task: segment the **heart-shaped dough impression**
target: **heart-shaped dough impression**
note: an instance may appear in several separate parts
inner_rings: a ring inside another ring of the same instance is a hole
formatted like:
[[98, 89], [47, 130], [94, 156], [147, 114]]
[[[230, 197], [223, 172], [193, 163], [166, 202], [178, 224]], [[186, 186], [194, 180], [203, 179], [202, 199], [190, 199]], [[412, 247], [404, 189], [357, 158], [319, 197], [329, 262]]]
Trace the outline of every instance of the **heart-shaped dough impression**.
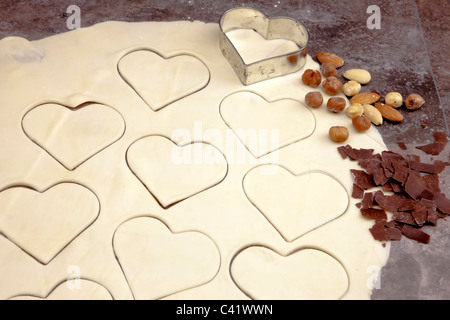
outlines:
[[38, 106], [27, 113], [23, 119], [23, 129], [29, 138], [42, 148], [69, 170], [73, 170], [86, 161], [107, 147], [121, 138], [125, 130], [125, 124], [121, 115], [113, 109], [105, 105], [93, 103], [80, 106], [76, 108], [71, 108], [57, 104], [51, 103]]
[[113, 243], [115, 253], [129, 284], [135, 299], [159, 299], [174, 293], [195, 287], [210, 281], [217, 274], [220, 264], [220, 256], [217, 248], [210, 238], [201, 233], [192, 231], [179, 233], [173, 233], [159, 220], [149, 217], [140, 217], [127, 221], [118, 228], [115, 233]]
[[314, 131], [316, 124], [314, 115], [300, 101], [289, 99], [283, 99], [271, 102], [267, 101], [262, 97], [254, 93], [245, 91], [232, 94], [226, 97], [222, 102], [220, 108], [221, 115], [226, 124], [230, 127], [254, 157], [258, 158], [285, 146], [309, 137]]
[[198, 142], [183, 146], [179, 146], [167, 138], [160, 136], [147, 136], [133, 143], [128, 150], [127, 155], [128, 164], [131, 170], [153, 195], [164, 208], [192, 196], [217, 184], [223, 180], [226, 174], [228, 169], [226, 160], [222, 153], [214, 147], [208, 144]]
[[264, 247], [254, 246], [246, 249], [239, 253], [233, 261], [230, 270], [232, 276], [237, 286], [245, 293], [253, 299], [264, 300], [316, 300], [320, 299], [327, 300], [340, 299], [348, 289], [348, 276], [342, 264], [334, 258], [322, 251], [314, 249], [302, 249], [287, 256], [283, 256], [270, 249]]
[[286, 169], [275, 165], [261, 165], [248, 172], [243, 181], [244, 190], [248, 198], [277, 230], [286, 241], [292, 241], [306, 233], [340, 216], [346, 211], [349, 201], [347, 192], [339, 182], [327, 174], [316, 172], [309, 172], [298, 175], [294, 175]]
[[152, 51], [146, 50], [134, 51], [126, 55], [119, 61], [118, 68], [119, 72], [122, 77], [148, 105], [152, 110], [157, 111], [171, 103], [196, 92], [202, 89], [208, 84], [210, 76], [209, 69], [205, 66], [203, 62], [191, 55], [178, 55], [168, 58], [166, 58]]
[[75, 238], [90, 225], [95, 221], [99, 214], [100, 207], [97, 197], [90, 190], [77, 184], [71, 183], [61, 183], [41, 193], [26, 187], [15, 187], [7, 189], [0, 193], [0, 230], [6, 237], [43, 264], [47, 264]]
[[107, 289], [101, 285], [92, 281], [84, 279], [75, 279], [73, 280], [69, 280], [62, 283], [52, 290], [50, 294], [43, 298], [29, 295], [16, 296], [8, 300], [111, 300], [113, 299], [111, 295]]

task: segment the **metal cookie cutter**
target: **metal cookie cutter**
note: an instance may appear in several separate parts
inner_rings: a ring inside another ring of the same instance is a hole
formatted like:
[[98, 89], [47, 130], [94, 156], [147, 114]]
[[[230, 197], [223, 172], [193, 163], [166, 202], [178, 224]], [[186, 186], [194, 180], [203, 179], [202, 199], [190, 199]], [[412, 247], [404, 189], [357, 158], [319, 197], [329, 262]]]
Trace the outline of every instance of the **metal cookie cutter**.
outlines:
[[[237, 8], [226, 11], [221, 17], [219, 25], [221, 30], [219, 42], [222, 53], [226, 57], [241, 81], [245, 85], [252, 84], [264, 80], [296, 72], [302, 68], [306, 63], [307, 45], [309, 38], [309, 33], [306, 27], [299, 22], [291, 18], [285, 17], [279, 17], [270, 19], [262, 13], [252, 8]], [[285, 39], [290, 40], [297, 44], [298, 50], [258, 61], [248, 64], [246, 64], [234, 45], [227, 36], [226, 32], [236, 29], [252, 29], [268, 40], [275, 39]]]

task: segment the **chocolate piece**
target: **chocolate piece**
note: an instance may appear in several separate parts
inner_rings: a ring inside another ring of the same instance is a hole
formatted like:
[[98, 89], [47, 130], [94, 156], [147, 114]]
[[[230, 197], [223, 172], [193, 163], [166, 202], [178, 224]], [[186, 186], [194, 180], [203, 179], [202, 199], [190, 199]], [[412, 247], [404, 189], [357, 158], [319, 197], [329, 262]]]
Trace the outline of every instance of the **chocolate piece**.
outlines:
[[356, 184], [361, 188], [365, 190], [375, 187], [372, 176], [361, 170], [353, 169], [351, 169], [351, 173], [352, 173]]
[[450, 215], [450, 200], [442, 193], [438, 193], [433, 200], [436, 206], [439, 211], [445, 214]]
[[359, 164], [362, 168], [366, 170], [367, 173], [373, 176], [373, 180], [376, 185], [380, 186], [385, 184], [388, 182], [388, 178], [386, 177], [384, 169], [382, 166], [382, 162], [381, 157], [378, 155], [368, 159], [361, 160], [360, 159]]
[[357, 185], [358, 184], [353, 184], [353, 186], [352, 197], [356, 199], [362, 199], [364, 195], [364, 190]]
[[370, 158], [372, 156], [374, 149], [355, 149], [353, 148], [349, 145], [344, 145], [346, 146], [342, 146], [338, 147], [338, 151], [345, 160], [348, 157], [353, 160], [358, 160]]
[[364, 209], [370, 208], [373, 208], [374, 206], [374, 200], [373, 193], [369, 192], [366, 192], [363, 197], [363, 199], [361, 202], [362, 206], [360, 207]]
[[401, 137], [397, 137], [397, 143], [400, 148], [400, 149], [405, 150], [407, 150], [407, 147], [405, 143], [404, 143], [402, 138]]
[[422, 179], [421, 175], [417, 172], [415, 171], [411, 171], [406, 181], [405, 185], [405, 189], [406, 193], [412, 197], [414, 199], [419, 199], [426, 189], [426, 184]]
[[430, 236], [426, 233], [417, 228], [412, 227], [408, 225], [403, 225], [401, 229], [401, 233], [406, 237], [419, 242], [420, 243], [428, 244], [430, 240]]
[[410, 168], [421, 172], [434, 174], [438, 174], [442, 172], [445, 168], [446, 166], [450, 165], [450, 163], [446, 162], [444, 162], [437, 160], [439, 161], [436, 161], [432, 164], [423, 163], [419, 161], [408, 161], [408, 164]]
[[345, 151], [346, 146], [341, 146], [337, 148], [338, 151], [342, 158], [345, 159], [348, 157], [347, 154], [346, 149]]
[[387, 220], [387, 215], [385, 211], [381, 209], [371, 208], [364, 209], [364, 208], [360, 210], [363, 216], [369, 219], [382, 220]]
[[434, 138], [434, 142], [426, 145], [418, 146], [415, 148], [419, 149], [428, 154], [435, 155], [439, 155], [444, 149], [448, 140], [447, 134], [443, 132], [436, 132], [433, 134]]
[[422, 176], [422, 180], [425, 182], [426, 186], [426, 188], [430, 190], [435, 194], [437, 194], [441, 192], [440, 186], [439, 183], [439, 179], [438, 175], [434, 174], [426, 174]]
[[387, 235], [389, 239], [389, 240], [393, 241], [397, 241], [401, 240], [402, 236], [402, 234], [401, 230], [396, 227], [390, 227], [385, 230]]
[[374, 200], [381, 208], [385, 210], [393, 213], [397, 212], [400, 205], [402, 203], [405, 198], [401, 195], [397, 194], [389, 195], [385, 195], [382, 191], [378, 190], [374, 195]]
[[388, 241], [391, 239], [386, 231], [385, 221], [378, 221], [380, 222], [376, 222], [369, 230], [375, 240], [384, 241]]
[[402, 162], [396, 161], [392, 163], [392, 166], [394, 170], [393, 173], [392, 178], [399, 182], [402, 185], [404, 185], [409, 175], [410, 169]]
[[412, 211], [414, 208], [416, 204], [416, 201], [412, 199], [404, 199], [403, 202], [402, 201], [397, 209], [398, 211], [403, 212], [408, 211]]
[[393, 217], [394, 221], [395, 221], [402, 224], [406, 224], [410, 225], [417, 226], [417, 224], [411, 212], [396, 212]]
[[397, 228], [397, 225], [389, 223], [384, 220], [380, 220], [375, 223], [369, 230], [375, 240], [384, 241], [397, 241], [401, 239], [402, 238], [402, 234], [401, 230]]
[[423, 226], [427, 220], [428, 212], [426, 207], [422, 205], [416, 205], [414, 209], [413, 209], [411, 213], [413, 218], [418, 226]]

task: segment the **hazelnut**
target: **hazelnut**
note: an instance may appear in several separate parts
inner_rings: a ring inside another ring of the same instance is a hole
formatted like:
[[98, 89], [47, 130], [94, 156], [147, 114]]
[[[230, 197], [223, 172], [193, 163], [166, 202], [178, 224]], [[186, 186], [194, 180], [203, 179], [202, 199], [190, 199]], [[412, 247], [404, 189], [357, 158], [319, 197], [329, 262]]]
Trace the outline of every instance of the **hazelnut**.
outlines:
[[346, 141], [347, 140], [349, 136], [349, 132], [347, 128], [342, 126], [334, 126], [329, 129], [329, 136], [331, 140], [337, 142], [341, 143]]
[[371, 122], [368, 117], [363, 114], [363, 115], [356, 117], [352, 119], [352, 123], [354, 127], [358, 132], [362, 132], [368, 130], [371, 126]]
[[395, 108], [402, 106], [403, 102], [403, 98], [401, 94], [398, 92], [390, 92], [386, 94], [385, 99], [385, 104], [389, 105]]
[[307, 93], [305, 96], [305, 103], [309, 106], [313, 108], [319, 108], [323, 103], [323, 98], [322, 94], [318, 91], [314, 91]]
[[342, 82], [338, 78], [334, 76], [329, 76], [331, 77], [326, 78], [322, 84], [323, 87], [326, 93], [330, 95], [334, 95], [338, 94], [341, 90], [343, 86]]
[[325, 62], [321, 65], [321, 69], [322, 75], [326, 78], [332, 76], [333, 76], [337, 77], [338, 73], [336, 68], [334, 64], [330, 62]]
[[321, 82], [322, 78], [320, 71], [310, 69], [306, 69], [302, 76], [302, 80], [304, 84], [315, 88], [319, 86]]
[[350, 118], [354, 118], [358, 116], [361, 116], [363, 113], [364, 112], [363, 107], [360, 103], [353, 103], [347, 108], [346, 113]]
[[333, 97], [327, 100], [327, 107], [329, 111], [336, 113], [340, 113], [341, 112], [345, 109], [346, 105], [346, 101], [344, 98], [340, 97]]
[[361, 88], [361, 84], [353, 80], [350, 80], [344, 84], [342, 89], [343, 93], [347, 96], [354, 96], [360, 92]]
[[417, 94], [410, 94], [405, 100], [405, 107], [410, 110], [416, 110], [420, 108], [425, 102], [425, 101], [422, 96], [421, 96]]

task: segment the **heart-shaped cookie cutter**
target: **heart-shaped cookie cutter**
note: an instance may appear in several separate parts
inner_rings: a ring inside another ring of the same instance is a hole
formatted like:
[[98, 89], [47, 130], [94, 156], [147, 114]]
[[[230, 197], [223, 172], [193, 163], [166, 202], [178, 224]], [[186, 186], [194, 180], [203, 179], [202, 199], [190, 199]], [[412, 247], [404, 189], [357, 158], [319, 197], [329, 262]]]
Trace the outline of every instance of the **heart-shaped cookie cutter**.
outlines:
[[[221, 51], [227, 59], [244, 85], [248, 85], [265, 80], [293, 73], [300, 70], [306, 64], [307, 46], [309, 38], [309, 33], [306, 27], [301, 23], [291, 18], [285, 17], [269, 18], [260, 11], [250, 8], [235, 8], [227, 11], [221, 16], [219, 24], [221, 32], [219, 42]], [[252, 29], [262, 35], [266, 40], [277, 39], [284, 39], [293, 41], [299, 48], [295, 51], [246, 64], [234, 45], [227, 36], [226, 33], [236, 29]]]

